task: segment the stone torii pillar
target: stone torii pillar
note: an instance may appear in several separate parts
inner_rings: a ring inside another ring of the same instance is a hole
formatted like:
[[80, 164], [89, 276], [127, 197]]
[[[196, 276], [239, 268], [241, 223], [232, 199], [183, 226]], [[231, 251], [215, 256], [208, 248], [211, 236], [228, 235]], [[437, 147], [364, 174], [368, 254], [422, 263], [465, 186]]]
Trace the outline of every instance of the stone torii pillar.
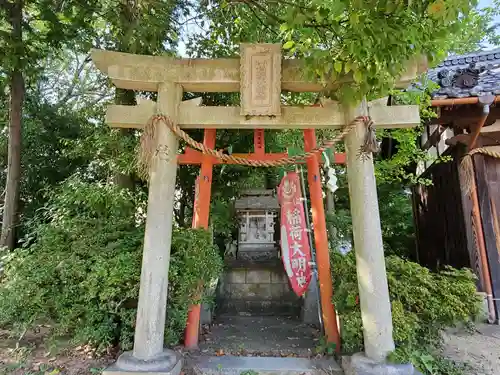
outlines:
[[[363, 124], [359, 124], [346, 136], [347, 169], [354, 244], [356, 259], [360, 303], [363, 325], [364, 341], [366, 356], [380, 362], [395, 348], [392, 335], [392, 317], [386, 273], [384, 251], [383, 246], [373, 159], [371, 155], [364, 155], [360, 158], [359, 151], [363, 143], [366, 130]], [[360, 113], [353, 110], [346, 110], [346, 122], [350, 121], [358, 114], [367, 114], [364, 102], [360, 109]]]
[[[356, 259], [356, 266], [364, 340], [365, 354], [358, 353], [349, 358], [343, 359], [343, 365], [346, 375], [379, 374], [409, 375], [417, 374], [412, 365], [393, 365], [384, 363], [386, 358], [394, 349], [392, 316], [386, 271], [377, 193], [377, 189], [372, 155], [360, 155], [360, 149], [364, 142], [366, 127], [360, 123], [345, 138], [347, 164], [347, 175], [348, 179], [354, 248]], [[347, 108], [345, 112], [346, 123], [350, 123], [356, 116], [369, 114], [367, 104], [365, 100], [358, 108]]]
[[[128, 372], [147, 372], [151, 374], [179, 374], [182, 367], [182, 361], [178, 354], [170, 350], [164, 349], [164, 336], [167, 302], [168, 282], [174, 201], [177, 166], [177, 158], [178, 138], [165, 126], [158, 126], [157, 131], [157, 143], [150, 170], [148, 203], [138, 307], [135, 330], [133, 351], [122, 354], [115, 365], [105, 371], [108, 375], [121, 374]], [[182, 87], [174, 83], [166, 82], [159, 85], [157, 107], [159, 112], [169, 116], [173, 121], [177, 121], [178, 112], [182, 97]]]

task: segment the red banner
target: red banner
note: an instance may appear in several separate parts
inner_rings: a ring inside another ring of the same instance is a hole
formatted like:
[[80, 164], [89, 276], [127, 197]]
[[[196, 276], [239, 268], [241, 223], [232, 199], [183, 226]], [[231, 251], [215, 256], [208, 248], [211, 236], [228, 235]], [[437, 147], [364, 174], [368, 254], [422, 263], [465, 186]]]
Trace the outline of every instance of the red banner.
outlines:
[[306, 230], [306, 223], [301, 193], [300, 180], [297, 173], [293, 172], [287, 174], [282, 180], [278, 188], [278, 196], [281, 208], [281, 223], [280, 240], [284, 267], [294, 291], [298, 296], [302, 296], [307, 289], [311, 279], [312, 273], [310, 264], [311, 260], [311, 250], [309, 245], [308, 234]]

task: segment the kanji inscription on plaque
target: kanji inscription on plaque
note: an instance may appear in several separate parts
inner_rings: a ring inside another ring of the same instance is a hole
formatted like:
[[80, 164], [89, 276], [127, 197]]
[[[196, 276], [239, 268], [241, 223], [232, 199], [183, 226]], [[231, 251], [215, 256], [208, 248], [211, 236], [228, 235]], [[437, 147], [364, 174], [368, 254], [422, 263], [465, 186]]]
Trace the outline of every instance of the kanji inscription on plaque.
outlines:
[[264, 116], [281, 116], [281, 107], [280, 103], [281, 95], [281, 44], [241, 44], [240, 49], [241, 56], [240, 65], [241, 115]]

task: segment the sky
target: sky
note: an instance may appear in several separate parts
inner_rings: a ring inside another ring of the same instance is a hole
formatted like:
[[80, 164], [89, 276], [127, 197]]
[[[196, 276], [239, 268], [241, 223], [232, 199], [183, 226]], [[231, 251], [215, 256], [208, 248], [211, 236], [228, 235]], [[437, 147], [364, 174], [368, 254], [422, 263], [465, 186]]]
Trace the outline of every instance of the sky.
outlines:
[[[491, 5], [493, 1], [491, 0], [479, 0], [479, 7], [482, 8], [486, 7]], [[498, 18], [497, 19], [498, 21]]]
[[[493, 2], [493, 0], [479, 0], [479, 8], [484, 8], [488, 6], [491, 6]], [[489, 49], [498, 48], [498, 46], [494, 46], [487, 43], [486, 44], [486, 48]], [[494, 23], [500, 23], [500, 15], [498, 16], [496, 16], [493, 20]]]

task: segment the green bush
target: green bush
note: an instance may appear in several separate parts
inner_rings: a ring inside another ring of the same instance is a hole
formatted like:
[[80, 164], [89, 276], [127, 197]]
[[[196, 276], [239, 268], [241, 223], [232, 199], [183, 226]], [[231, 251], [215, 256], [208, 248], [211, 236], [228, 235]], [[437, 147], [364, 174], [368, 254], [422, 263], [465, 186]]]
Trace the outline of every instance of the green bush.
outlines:
[[[397, 349], [393, 359], [400, 360], [412, 360], [416, 366], [422, 367], [422, 361], [414, 360], [421, 357], [414, 348], [428, 348], [430, 352], [439, 345], [440, 330], [461, 323], [469, 322], [471, 318], [479, 313], [480, 304], [476, 292], [475, 276], [467, 269], [457, 270], [449, 267], [440, 272], [435, 273], [419, 265], [396, 256], [387, 256], [386, 264], [393, 319], [393, 335]], [[335, 293], [334, 302], [340, 316], [343, 351], [350, 353], [363, 350], [363, 340], [361, 316], [359, 305], [358, 290], [354, 251], [344, 256], [335, 251], [332, 255], [332, 273]], [[432, 372], [436, 374], [453, 374], [450, 372]], [[424, 367], [421, 371], [426, 371]]]
[[207, 286], [222, 273], [223, 262], [218, 249], [211, 241], [209, 232], [204, 230], [186, 229], [179, 229], [174, 232], [172, 243], [172, 255], [169, 272], [169, 284], [167, 314], [166, 342], [170, 344], [178, 343], [180, 336], [185, 329], [188, 309], [193, 302], [201, 302], [201, 285]]
[[435, 348], [423, 347], [425, 348], [403, 347], [400, 346], [391, 354], [389, 360], [398, 363], [411, 363], [421, 371], [422, 373], [430, 375], [462, 375], [471, 374], [469, 366], [463, 363], [456, 363], [443, 357]]
[[[124, 349], [131, 348], [138, 295], [144, 231], [143, 215], [145, 204], [144, 200], [128, 191], [108, 185], [86, 184], [73, 177], [63, 185], [40, 216], [26, 248], [17, 250], [4, 259], [4, 270], [0, 283], [0, 324], [19, 326], [25, 328], [39, 322], [50, 323], [56, 335], [68, 335], [74, 338], [75, 343], [90, 343], [101, 348], [118, 344]], [[199, 285], [217, 277], [222, 268], [222, 262], [217, 251], [210, 243], [209, 234], [204, 230], [178, 229], [173, 232], [169, 278], [166, 335], [170, 343], [178, 341], [185, 325], [189, 302], [195, 299]]]

